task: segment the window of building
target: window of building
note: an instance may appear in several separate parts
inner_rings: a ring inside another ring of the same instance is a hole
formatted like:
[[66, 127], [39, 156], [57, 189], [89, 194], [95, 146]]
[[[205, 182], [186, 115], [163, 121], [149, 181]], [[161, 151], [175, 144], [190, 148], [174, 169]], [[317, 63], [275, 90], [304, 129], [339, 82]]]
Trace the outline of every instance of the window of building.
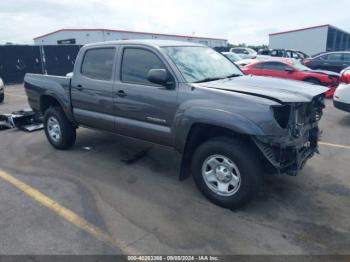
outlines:
[[115, 52], [115, 48], [100, 48], [98, 49], [91, 49], [86, 52], [83, 61], [81, 70], [81, 74], [85, 76], [93, 79], [102, 80], [111, 80], [114, 61]]
[[121, 79], [123, 82], [136, 83], [147, 85], [156, 85], [148, 81], [147, 77], [149, 70], [154, 69], [165, 69], [163, 62], [152, 52], [147, 50], [134, 48], [126, 48], [123, 53]]

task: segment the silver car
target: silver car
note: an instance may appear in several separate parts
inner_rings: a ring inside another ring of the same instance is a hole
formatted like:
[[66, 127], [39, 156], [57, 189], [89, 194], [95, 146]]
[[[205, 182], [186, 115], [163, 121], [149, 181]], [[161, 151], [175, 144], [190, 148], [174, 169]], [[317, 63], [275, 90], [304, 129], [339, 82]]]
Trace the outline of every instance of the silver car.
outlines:
[[1, 104], [4, 100], [4, 84], [1, 78], [0, 79], [0, 102]]

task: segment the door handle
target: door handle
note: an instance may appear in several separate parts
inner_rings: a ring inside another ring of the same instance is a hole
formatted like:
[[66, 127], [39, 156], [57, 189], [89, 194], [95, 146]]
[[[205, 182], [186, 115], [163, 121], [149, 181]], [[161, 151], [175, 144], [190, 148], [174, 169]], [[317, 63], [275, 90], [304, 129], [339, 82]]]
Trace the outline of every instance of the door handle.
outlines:
[[82, 85], [77, 85], [76, 88], [78, 91], [82, 91], [84, 89]]
[[127, 95], [123, 90], [119, 90], [116, 94], [118, 95], [116, 96], [123, 97], [127, 96]]

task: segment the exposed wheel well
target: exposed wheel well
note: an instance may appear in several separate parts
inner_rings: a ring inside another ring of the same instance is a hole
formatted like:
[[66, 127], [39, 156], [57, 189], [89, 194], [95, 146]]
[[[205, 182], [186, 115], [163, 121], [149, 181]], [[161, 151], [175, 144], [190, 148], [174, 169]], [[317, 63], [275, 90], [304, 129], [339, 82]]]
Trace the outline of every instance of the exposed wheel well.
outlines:
[[180, 180], [183, 180], [189, 177], [190, 171], [190, 165], [192, 158], [192, 156], [197, 147], [206, 141], [212, 138], [217, 137], [221, 137], [225, 136], [230, 137], [239, 137], [240, 140], [244, 140], [249, 144], [253, 144], [251, 140], [249, 135], [238, 133], [226, 128], [208, 124], [203, 124], [199, 123], [193, 125], [187, 137], [186, 144], [182, 156], [182, 162], [181, 167]]
[[40, 98], [40, 112], [43, 113], [50, 107], [53, 106], [60, 106], [59, 102], [53, 97], [51, 96], [45, 95]]

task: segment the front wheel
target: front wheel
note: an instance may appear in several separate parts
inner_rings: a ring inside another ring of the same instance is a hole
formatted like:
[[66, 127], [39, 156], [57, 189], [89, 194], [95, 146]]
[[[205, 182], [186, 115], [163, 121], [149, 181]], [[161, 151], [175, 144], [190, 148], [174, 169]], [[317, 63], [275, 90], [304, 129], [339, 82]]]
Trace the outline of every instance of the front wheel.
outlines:
[[222, 137], [211, 139], [199, 146], [194, 155], [192, 161], [192, 170], [195, 182], [200, 191], [211, 201], [216, 204], [223, 207], [233, 209], [240, 207], [248, 202], [259, 190], [261, 184], [262, 178], [260, 161], [253, 149], [247, 144], [235, 139]]
[[75, 143], [76, 137], [76, 129], [67, 118], [65, 114], [60, 107], [51, 107], [45, 111], [44, 118], [44, 123], [45, 133], [50, 144], [57, 149], [66, 149], [70, 147]]

